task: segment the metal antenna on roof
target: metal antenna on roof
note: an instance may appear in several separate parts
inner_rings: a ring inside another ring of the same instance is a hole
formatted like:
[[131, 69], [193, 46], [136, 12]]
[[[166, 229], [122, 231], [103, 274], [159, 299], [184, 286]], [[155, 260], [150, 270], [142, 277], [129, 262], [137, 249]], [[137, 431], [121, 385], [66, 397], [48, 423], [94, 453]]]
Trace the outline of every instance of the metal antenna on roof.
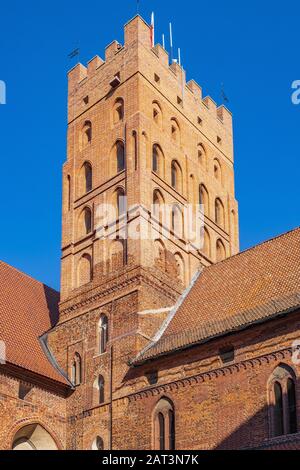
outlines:
[[140, 0], [137, 0], [137, 14], [139, 14]]
[[224, 85], [225, 84], [221, 83], [221, 95], [222, 103], [224, 104], [229, 102], [229, 100], [226, 94], [225, 93], [224, 89]]
[[72, 59], [79, 55], [80, 51], [80, 50], [81, 49], [77, 48], [75, 49], [68, 54], [69, 59]]
[[154, 12], [152, 12], [151, 17], [151, 42], [153, 48], [155, 45], [155, 21]]
[[182, 49], [178, 48], [178, 62], [181, 67], [181, 50]]
[[166, 35], [162, 34], [162, 43], [164, 50], [165, 48], [165, 36]]
[[170, 33], [170, 44], [171, 52], [170, 50], [171, 58], [171, 63], [173, 63], [173, 37], [172, 28], [172, 24], [170, 21], [169, 25]]

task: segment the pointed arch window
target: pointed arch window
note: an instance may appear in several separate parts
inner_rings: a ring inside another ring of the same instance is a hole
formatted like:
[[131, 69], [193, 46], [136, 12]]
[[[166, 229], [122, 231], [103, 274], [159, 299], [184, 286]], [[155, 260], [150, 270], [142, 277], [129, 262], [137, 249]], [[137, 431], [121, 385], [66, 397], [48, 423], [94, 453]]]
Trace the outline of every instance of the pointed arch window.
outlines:
[[91, 143], [92, 139], [92, 125], [91, 121], [85, 121], [85, 122], [82, 128], [81, 137], [81, 149], [84, 149], [87, 145]]
[[297, 432], [297, 419], [296, 400], [296, 396], [295, 383], [293, 379], [289, 378], [287, 382], [287, 388], [288, 410], [288, 427], [289, 425], [288, 434], [292, 434]]
[[152, 168], [153, 172], [154, 172], [161, 177], [164, 177], [164, 156], [162, 151], [159, 145], [155, 144], [154, 146], [153, 144], [152, 155]]
[[119, 269], [123, 269], [124, 267], [127, 263], [127, 245], [126, 240], [123, 239], [118, 236], [113, 240], [112, 240], [110, 248], [110, 271], [113, 272]]
[[221, 239], [218, 239], [216, 243], [216, 260], [217, 262], [221, 262], [221, 261], [225, 260], [226, 256], [226, 250], [224, 244]]
[[117, 171], [118, 173], [124, 170], [125, 170], [125, 147], [123, 142], [122, 141], [118, 141], [116, 145], [117, 161]]
[[171, 166], [171, 186], [175, 189], [180, 192], [182, 191], [182, 171], [180, 166], [178, 162], [174, 160], [173, 159]]
[[126, 213], [126, 200], [125, 191], [123, 188], [119, 188], [118, 187], [116, 196], [117, 208], [117, 217], [118, 219], [123, 215]]
[[175, 414], [174, 407], [171, 401], [166, 398], [161, 398], [157, 404], [154, 410], [153, 419], [154, 419], [153, 426], [153, 450], [175, 450], [176, 446], [175, 437]]
[[168, 411], [169, 423], [169, 450], [175, 450], [175, 419], [174, 410], [172, 409]]
[[153, 119], [156, 124], [161, 127], [162, 125], [162, 114], [160, 106], [158, 103], [159, 102], [153, 102]]
[[216, 198], [215, 203], [215, 220], [216, 224], [223, 228], [224, 228], [225, 217], [224, 208], [222, 201], [218, 198]]
[[82, 362], [81, 357], [79, 353], [75, 353], [74, 358], [72, 364], [72, 368], [71, 375], [73, 384], [76, 386], [80, 385], [82, 382]]
[[199, 164], [206, 168], [207, 164], [207, 160], [206, 151], [203, 145], [202, 144], [198, 144], [197, 152], [198, 156], [198, 160]]
[[103, 404], [105, 400], [104, 383], [105, 385], [104, 379], [102, 375], [101, 374], [98, 378], [98, 384], [99, 400], [99, 404]]
[[77, 273], [77, 286], [80, 287], [88, 283], [92, 280], [92, 260], [90, 255], [88, 254], [83, 254], [79, 260], [78, 264]]
[[208, 192], [206, 188], [202, 183], [199, 187], [199, 203], [204, 214], [204, 215], [209, 216], [209, 196]]
[[99, 326], [99, 353], [101, 354], [105, 353], [107, 349], [108, 337], [108, 319], [106, 315], [102, 315], [100, 319]]
[[124, 119], [124, 101], [122, 98], [118, 98], [115, 103], [113, 110], [113, 118], [114, 124], [116, 124]]
[[159, 433], [159, 450], [165, 450], [165, 422], [164, 415], [161, 413], [158, 414]]
[[153, 192], [153, 216], [162, 224], [164, 223], [165, 213], [164, 199], [163, 196], [159, 190], [158, 189]]
[[275, 399], [274, 408], [274, 435], [277, 436], [283, 435], [283, 399], [282, 388], [280, 384], [281, 383], [275, 382], [274, 387], [274, 395]]
[[285, 364], [280, 364], [273, 372], [269, 380], [269, 409], [270, 431], [271, 437], [276, 437], [288, 434], [298, 433], [297, 414], [296, 391], [296, 377], [292, 368]]
[[219, 181], [223, 180], [222, 179], [222, 171], [221, 166], [218, 160], [216, 158], [214, 161], [213, 171], [214, 169], [214, 177]]
[[183, 215], [181, 210], [178, 205], [174, 205], [172, 208], [171, 219], [171, 226], [172, 230], [174, 233], [178, 238], [183, 238], [184, 234], [184, 224]]
[[80, 221], [80, 235], [83, 236], [88, 234], [91, 233], [92, 229], [92, 212], [90, 208], [89, 207], [85, 207], [82, 212], [81, 214]]
[[165, 271], [166, 267], [166, 251], [164, 243], [160, 240], [158, 239], [154, 241], [154, 260], [155, 266], [159, 268], [164, 271]]
[[82, 192], [87, 193], [91, 191], [92, 189], [92, 167], [90, 163], [89, 162], [85, 162], [82, 169], [82, 176], [83, 182], [82, 186], [83, 190]]
[[174, 118], [172, 118], [171, 121], [171, 136], [174, 141], [178, 143], [180, 143], [180, 128], [178, 123], [176, 119]]
[[211, 254], [211, 245], [210, 236], [208, 231], [206, 227], [204, 227], [203, 234], [203, 251], [204, 255], [210, 258]]
[[175, 259], [177, 270], [177, 276], [180, 282], [184, 285], [185, 283], [185, 264], [182, 255], [179, 253], [175, 253]]

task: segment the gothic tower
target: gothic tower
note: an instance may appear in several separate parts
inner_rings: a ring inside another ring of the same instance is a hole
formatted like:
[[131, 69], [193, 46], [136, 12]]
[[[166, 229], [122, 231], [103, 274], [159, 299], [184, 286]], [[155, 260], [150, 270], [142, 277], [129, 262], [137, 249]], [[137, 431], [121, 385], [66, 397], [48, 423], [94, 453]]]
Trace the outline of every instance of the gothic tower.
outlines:
[[[238, 252], [238, 211], [234, 193], [233, 149], [231, 113], [223, 106], [218, 107], [210, 97], [202, 98], [202, 89], [195, 81], [186, 82], [185, 71], [175, 62], [170, 65], [168, 53], [159, 45], [152, 47], [150, 26], [137, 16], [125, 26], [124, 46], [114, 41], [105, 49], [105, 61], [96, 56], [86, 66], [79, 64], [69, 72], [67, 157], [63, 172], [63, 208], [60, 321], [48, 338], [49, 348], [74, 385], [74, 391], [68, 400], [67, 409], [68, 420], [67, 435], [69, 448], [113, 447], [113, 421], [118, 412], [114, 407], [114, 400], [127, 395], [132, 386], [126, 380], [129, 362], [151, 339], [180, 295], [188, 286], [197, 270]], [[201, 243], [192, 239], [190, 227], [194, 225], [196, 203], [204, 206], [204, 228], [201, 232]], [[103, 441], [94, 439], [97, 428]]]

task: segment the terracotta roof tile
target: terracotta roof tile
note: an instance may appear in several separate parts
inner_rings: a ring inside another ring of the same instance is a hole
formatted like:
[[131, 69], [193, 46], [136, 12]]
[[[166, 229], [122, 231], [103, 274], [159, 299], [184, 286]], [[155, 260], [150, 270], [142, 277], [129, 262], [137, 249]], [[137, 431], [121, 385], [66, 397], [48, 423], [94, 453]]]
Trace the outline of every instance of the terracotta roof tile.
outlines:
[[44, 352], [40, 342], [39, 337], [55, 325], [58, 319], [58, 311], [59, 293], [1, 261], [0, 262], [0, 341], [4, 341], [6, 348], [6, 362], [26, 369], [30, 371], [65, 384], [69, 383], [64, 378], [50, 362]]
[[175, 313], [158, 340], [143, 351], [132, 363], [136, 364], [167, 353], [249, 325], [255, 322], [265, 320], [286, 311], [300, 307], [300, 227], [292, 231], [263, 243], [219, 263], [204, 269]]

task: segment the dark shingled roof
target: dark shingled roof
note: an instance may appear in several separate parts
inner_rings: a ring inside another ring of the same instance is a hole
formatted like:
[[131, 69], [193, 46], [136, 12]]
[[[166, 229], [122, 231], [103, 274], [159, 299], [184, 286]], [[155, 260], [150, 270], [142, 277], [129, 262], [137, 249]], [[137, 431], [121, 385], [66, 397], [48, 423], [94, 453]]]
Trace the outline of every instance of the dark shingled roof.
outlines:
[[1, 261], [0, 262], [0, 340], [5, 343], [6, 351], [6, 363], [20, 367], [65, 385], [69, 385], [69, 382], [61, 375], [53, 364], [49, 360], [41, 343], [40, 338], [44, 333], [54, 326], [58, 319], [58, 311], [59, 293]]
[[255, 323], [265, 321], [279, 315], [300, 308], [300, 227], [283, 235], [263, 243], [214, 265], [204, 268], [182, 302], [170, 315], [162, 329], [162, 335], [156, 337], [157, 340], [144, 349], [134, 360], [132, 364], [137, 365], [146, 361], [208, 340], [221, 335], [250, 326]]

